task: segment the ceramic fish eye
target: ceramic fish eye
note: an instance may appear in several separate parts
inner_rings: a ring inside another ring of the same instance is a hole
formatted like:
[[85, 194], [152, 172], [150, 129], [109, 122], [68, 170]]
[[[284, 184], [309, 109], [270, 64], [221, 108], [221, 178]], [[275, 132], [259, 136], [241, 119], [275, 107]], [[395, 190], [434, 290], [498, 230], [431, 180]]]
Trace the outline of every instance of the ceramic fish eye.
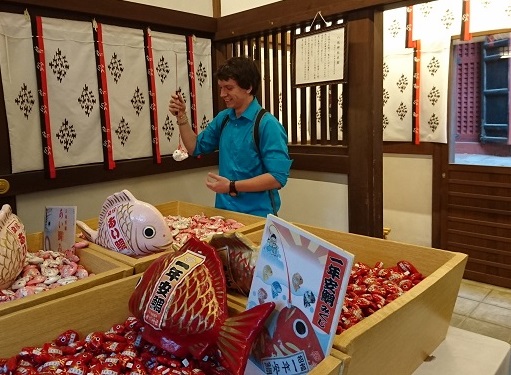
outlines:
[[156, 234], [156, 231], [154, 227], [152, 226], [148, 226], [143, 229], [143, 234], [145, 238], [149, 239], [153, 238]]
[[294, 321], [293, 326], [293, 330], [296, 335], [300, 338], [306, 338], [308, 334], [308, 328], [304, 321], [302, 319], [298, 319]]

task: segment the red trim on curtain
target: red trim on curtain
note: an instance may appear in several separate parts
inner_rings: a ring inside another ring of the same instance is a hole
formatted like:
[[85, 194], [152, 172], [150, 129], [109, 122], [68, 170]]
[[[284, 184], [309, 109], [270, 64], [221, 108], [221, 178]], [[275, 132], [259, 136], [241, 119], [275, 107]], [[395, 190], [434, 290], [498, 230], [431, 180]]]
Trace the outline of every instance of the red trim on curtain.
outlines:
[[472, 36], [470, 32], [470, 19], [471, 15], [470, 10], [470, 0], [463, 0], [462, 13], [461, 35], [460, 37], [462, 42], [463, 41], [468, 41], [472, 39]]
[[147, 53], [146, 58], [146, 63], [148, 79], [150, 108], [151, 128], [153, 155], [154, 160], [157, 164], [161, 164], [161, 156], [159, 144], [159, 134], [158, 119], [157, 106], [156, 93], [155, 76], [153, 55], [152, 46], [152, 38], [150, 33], [150, 29], [145, 29], [145, 35], [146, 49]]
[[415, 43], [413, 40], [413, 6], [410, 6], [406, 7], [406, 36], [405, 47], [408, 48], [413, 48], [415, 47]]
[[38, 74], [40, 81], [40, 94], [39, 96], [41, 100], [40, 107], [42, 117], [41, 128], [42, 132], [43, 150], [45, 161], [45, 165], [50, 178], [56, 178], [56, 172], [52, 149], [51, 128], [49, 112], [48, 93], [46, 74], [46, 69], [44, 44], [42, 22], [42, 17], [36, 16], [36, 22], [37, 32], [36, 41], [38, 49], [36, 54], [37, 60]]
[[191, 106], [192, 124], [192, 128], [197, 135], [199, 128], [197, 118], [197, 101], [195, 79], [194, 52], [193, 43], [195, 38], [194, 34], [187, 37], [188, 65], [190, 92], [191, 90]]
[[421, 40], [415, 40], [414, 54], [413, 83], [413, 105], [412, 128], [412, 137], [414, 144], [420, 144], [420, 83], [421, 51]]
[[107, 85], [106, 68], [103, 45], [102, 34], [102, 28], [101, 23], [97, 23], [95, 28], [96, 38], [96, 53], [98, 68], [99, 87], [101, 102], [100, 108], [101, 108], [102, 133], [103, 137], [103, 145], [104, 161], [108, 169], [111, 170], [115, 168], [115, 161], [113, 157], [112, 131], [111, 126], [109, 108], [109, 101]]

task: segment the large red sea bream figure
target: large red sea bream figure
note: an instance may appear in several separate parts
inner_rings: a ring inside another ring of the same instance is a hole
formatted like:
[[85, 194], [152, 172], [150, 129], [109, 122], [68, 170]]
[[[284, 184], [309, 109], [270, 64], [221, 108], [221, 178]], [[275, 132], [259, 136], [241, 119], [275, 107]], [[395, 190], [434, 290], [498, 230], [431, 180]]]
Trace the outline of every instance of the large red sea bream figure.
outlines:
[[252, 343], [275, 306], [274, 302], [264, 303], [233, 317], [227, 316], [226, 281], [222, 263], [215, 248], [208, 244], [192, 237], [177, 252], [165, 254], [157, 259], [144, 273], [129, 301], [129, 309], [134, 316], [144, 322], [143, 338], [160, 348], [180, 357], [190, 355], [199, 360], [207, 356], [215, 356], [232, 375], [240, 375], [244, 373]]

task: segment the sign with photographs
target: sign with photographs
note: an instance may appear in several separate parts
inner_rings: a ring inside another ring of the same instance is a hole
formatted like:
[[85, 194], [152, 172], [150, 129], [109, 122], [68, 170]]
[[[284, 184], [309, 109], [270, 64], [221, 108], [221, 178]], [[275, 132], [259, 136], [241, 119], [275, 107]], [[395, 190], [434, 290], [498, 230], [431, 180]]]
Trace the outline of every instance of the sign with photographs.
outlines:
[[267, 320], [252, 349], [244, 375], [305, 375], [318, 365], [330, 352], [338, 324], [354, 260], [354, 255], [290, 223], [270, 214], [267, 217], [247, 303], [247, 309], [271, 301], [275, 303], [275, 309]]

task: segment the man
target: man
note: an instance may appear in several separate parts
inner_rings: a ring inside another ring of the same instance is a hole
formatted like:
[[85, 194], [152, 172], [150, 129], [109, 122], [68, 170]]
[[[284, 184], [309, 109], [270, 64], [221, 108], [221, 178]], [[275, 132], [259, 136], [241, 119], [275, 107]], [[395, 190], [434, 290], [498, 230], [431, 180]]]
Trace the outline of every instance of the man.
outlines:
[[281, 204], [278, 190], [286, 185], [292, 161], [288, 158], [287, 135], [283, 127], [275, 117], [269, 113], [264, 114], [259, 123], [258, 140], [258, 148], [253, 134], [255, 121], [261, 106], [255, 96], [259, 88], [261, 78], [258, 68], [253, 60], [245, 57], [233, 57], [218, 69], [216, 73], [221, 96], [228, 108], [219, 113], [198, 136], [194, 133], [187, 118], [185, 103], [179, 95], [172, 95], [169, 105], [169, 111], [176, 116], [182, 141], [189, 154], [196, 156], [213, 152], [219, 149], [219, 174], [209, 172], [206, 181], [207, 187], [216, 193], [215, 207], [265, 217], [268, 213], [277, 214]]

